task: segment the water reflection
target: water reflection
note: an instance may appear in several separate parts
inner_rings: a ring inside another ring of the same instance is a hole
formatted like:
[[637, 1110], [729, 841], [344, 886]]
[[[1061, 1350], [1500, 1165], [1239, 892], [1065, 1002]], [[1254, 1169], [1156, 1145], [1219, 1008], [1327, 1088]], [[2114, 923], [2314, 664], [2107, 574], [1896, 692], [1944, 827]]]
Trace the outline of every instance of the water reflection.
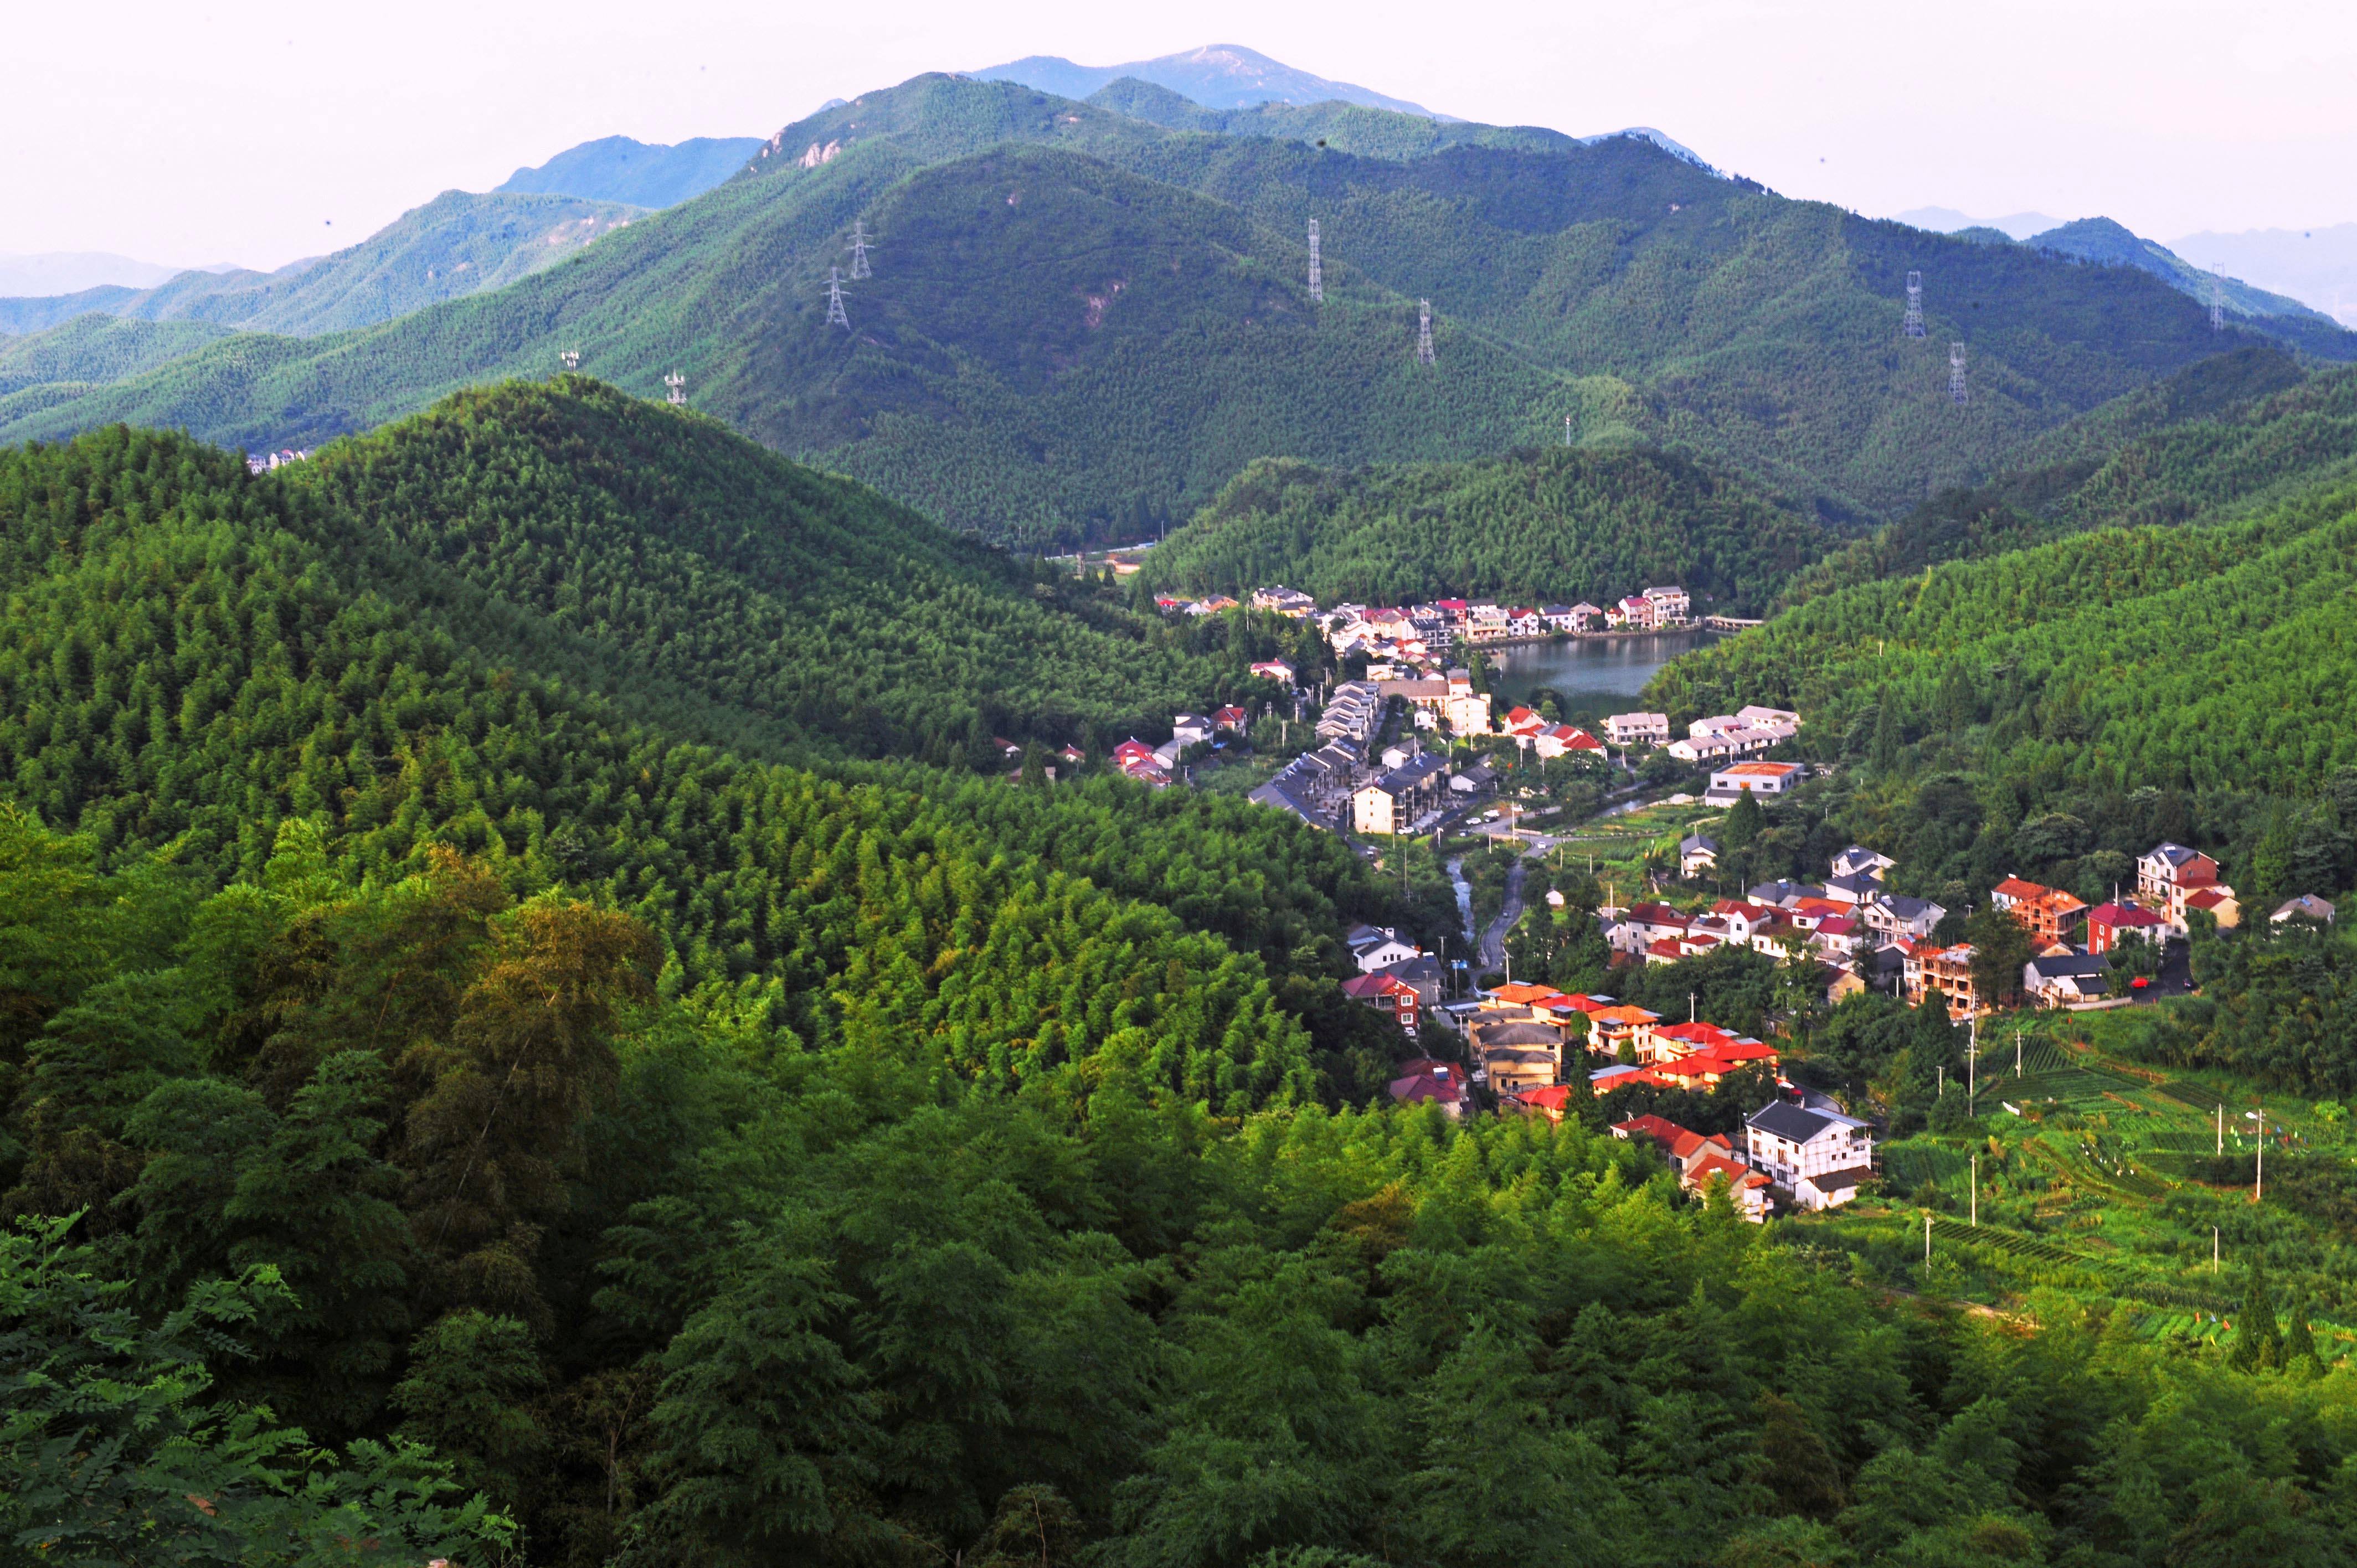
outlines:
[[1627, 709], [1654, 672], [1672, 658], [1714, 640], [1718, 634], [1698, 628], [1644, 635], [1565, 639], [1489, 650], [1494, 691], [1511, 703], [1525, 703], [1538, 687], [1550, 688], [1563, 696], [1566, 720], [1591, 719]]

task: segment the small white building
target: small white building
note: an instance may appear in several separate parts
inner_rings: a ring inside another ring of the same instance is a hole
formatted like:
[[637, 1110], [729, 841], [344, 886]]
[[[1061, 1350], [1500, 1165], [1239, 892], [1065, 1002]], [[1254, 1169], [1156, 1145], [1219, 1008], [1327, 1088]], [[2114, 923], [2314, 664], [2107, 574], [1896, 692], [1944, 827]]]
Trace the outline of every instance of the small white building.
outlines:
[[1817, 1210], [1837, 1206], [1852, 1199], [1862, 1183], [1873, 1178], [1873, 1136], [1868, 1123], [1836, 1112], [1813, 1111], [1779, 1099], [1754, 1114], [1745, 1123], [1745, 1152], [1748, 1163], [1791, 1194], [1798, 1207]]

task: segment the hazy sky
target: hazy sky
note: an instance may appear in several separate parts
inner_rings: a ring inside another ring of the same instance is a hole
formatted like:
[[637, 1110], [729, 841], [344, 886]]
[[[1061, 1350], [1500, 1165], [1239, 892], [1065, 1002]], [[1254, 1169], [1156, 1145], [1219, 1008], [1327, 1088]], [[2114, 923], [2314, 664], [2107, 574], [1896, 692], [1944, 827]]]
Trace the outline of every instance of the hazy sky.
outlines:
[[96, 249], [167, 263], [269, 265], [352, 242], [445, 188], [482, 189], [576, 142], [616, 133], [665, 143], [696, 134], [768, 134], [818, 105], [929, 70], [968, 70], [1037, 52], [1104, 64], [1226, 41], [1471, 119], [1541, 124], [1577, 134], [1646, 124], [1789, 195], [1827, 199], [1874, 215], [1939, 204], [1986, 216], [2034, 209], [2067, 219], [2102, 212], [2160, 239], [2206, 228], [2298, 227], [2357, 220], [2357, 6], [2337, 0], [2187, 4], [2175, 0], [1971, 0], [1967, 5], [1692, 0], [1464, 6], [1217, 0], [1138, 9], [1052, 0], [937, 0], [802, 6], [716, 0], [414, 0], [399, 6], [12, 0], [5, 31], [12, 59], [0, 110], [0, 252]]

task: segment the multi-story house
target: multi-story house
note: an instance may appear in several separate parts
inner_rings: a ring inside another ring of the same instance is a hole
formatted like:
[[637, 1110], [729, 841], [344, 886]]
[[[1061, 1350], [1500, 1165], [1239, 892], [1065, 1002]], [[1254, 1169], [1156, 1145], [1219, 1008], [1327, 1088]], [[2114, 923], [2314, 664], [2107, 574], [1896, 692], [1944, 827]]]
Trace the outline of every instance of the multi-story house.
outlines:
[[1677, 626], [1685, 624], [1690, 618], [1690, 598], [1685, 590], [1678, 585], [1645, 587], [1641, 596], [1652, 606], [1652, 624], [1656, 626]]
[[1867, 1123], [1835, 1112], [1810, 1110], [1778, 1099], [1745, 1122], [1745, 1155], [1750, 1166], [1766, 1174], [1803, 1208], [1821, 1209], [1850, 1201], [1860, 1185], [1873, 1177], [1873, 1134]]
[[1606, 736], [1614, 745], [1625, 747], [1640, 745], [1663, 746], [1669, 742], [1669, 722], [1666, 714], [1634, 712], [1607, 716], [1605, 722]]
[[1991, 899], [1994, 906], [2007, 912], [2042, 946], [2065, 940], [2089, 906], [2068, 892], [2009, 875], [1992, 889]]
[[1951, 1017], [1961, 1019], [1981, 1010], [1975, 994], [1971, 969], [1974, 949], [1967, 943], [1941, 948], [1910, 941], [1902, 947], [1902, 983], [1909, 1004], [1921, 1006], [1928, 994], [1935, 993], [1945, 999]]

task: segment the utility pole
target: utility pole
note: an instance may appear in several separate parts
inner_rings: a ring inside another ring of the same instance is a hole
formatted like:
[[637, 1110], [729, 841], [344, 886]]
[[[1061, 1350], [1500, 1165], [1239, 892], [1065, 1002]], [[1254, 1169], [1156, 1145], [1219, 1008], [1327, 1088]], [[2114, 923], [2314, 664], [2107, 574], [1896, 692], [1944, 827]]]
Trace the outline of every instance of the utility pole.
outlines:
[[2220, 1231], [2218, 1227], [2213, 1225], [2213, 1276], [2219, 1273], [2220, 1263]]
[[1313, 303], [1323, 303], [1321, 238], [1318, 220], [1312, 216], [1308, 223], [1308, 296]]
[[1696, 1021], [1697, 993], [1691, 990], [1689, 993], [1690, 1008], [1689, 1025]]
[[1565, 446], [1568, 448], [1573, 446], [1573, 430], [1574, 424], [1573, 416], [1566, 414], [1565, 420]]
[[2255, 1155], [2254, 1204], [2262, 1201], [2264, 1182], [2264, 1109], [2247, 1114], [2256, 1122], [2256, 1151]]
[[1944, 1064], [1939, 1064], [1935, 1069], [1937, 1076], [1937, 1087], [1935, 1097], [1943, 1098], [1944, 1092]]
[[1971, 1223], [1974, 1228], [1977, 1228], [1977, 1154], [1971, 1156]]
[[687, 401], [684, 392], [684, 378], [674, 370], [663, 378], [663, 383], [667, 389], [667, 402], [673, 406], [683, 406]]
[[2217, 1106], [2216, 1120], [2217, 1127], [2215, 1154], [2219, 1156], [2222, 1157], [2222, 1101]]
[[853, 241], [853, 252], [849, 276], [854, 281], [872, 277], [872, 270], [866, 255], [871, 243], [864, 232], [864, 220], [856, 219]]
[[1968, 1117], [1973, 1114], [1976, 1091], [1977, 1029], [1977, 1015], [1974, 1015], [1969, 1021], [1968, 1053]]
[[1906, 275], [1906, 292], [1907, 303], [1902, 330], [1905, 336], [1914, 338], [1921, 338], [1926, 336], [1921, 306], [1922, 288], [1921, 272], [1910, 270]]
[[2022, 1036], [2021, 1031], [2017, 1029], [2017, 1079], [2018, 1079], [2023, 1076], [2022, 1069]]
[[1969, 399], [1966, 379], [1966, 355], [1965, 345], [1960, 342], [1952, 342], [1950, 349], [1950, 393], [1953, 403], [1961, 406], [1966, 404]]
[[1927, 1266], [1932, 1260], [1932, 1217], [1930, 1211], [1926, 1210], [1924, 1218], [1924, 1261]]
[[1416, 355], [1418, 362], [1429, 365], [1437, 362], [1431, 330], [1431, 312], [1428, 299], [1419, 298], [1419, 333]]
[[826, 324], [830, 326], [842, 326], [847, 332], [850, 328], [841, 287], [841, 274], [839, 267], [830, 266], [828, 306]]

